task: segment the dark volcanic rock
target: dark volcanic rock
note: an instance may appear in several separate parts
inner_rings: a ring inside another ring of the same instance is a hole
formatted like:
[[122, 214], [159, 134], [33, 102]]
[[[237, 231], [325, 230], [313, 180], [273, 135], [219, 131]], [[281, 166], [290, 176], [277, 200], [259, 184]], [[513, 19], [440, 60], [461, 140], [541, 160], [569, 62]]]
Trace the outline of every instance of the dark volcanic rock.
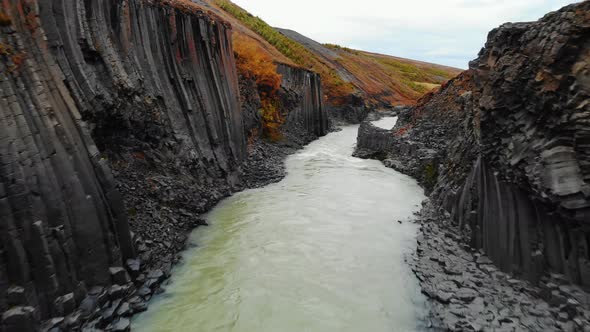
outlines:
[[[568, 330], [568, 327], [555, 323], [560, 322], [567, 324], [575, 322], [574, 332], [590, 328], [590, 307], [581, 303], [574, 298], [590, 299], [590, 295], [581, 288], [563, 280], [565, 276], [554, 274], [543, 277], [539, 285], [535, 285], [527, 281], [517, 280], [487, 264], [487, 259], [481, 259], [481, 253], [464, 245], [461, 238], [451, 238], [441, 241], [447, 231], [457, 231], [458, 227], [451, 219], [442, 215], [432, 203], [427, 201], [419, 217], [422, 226], [422, 230], [415, 256], [408, 262], [418, 278], [422, 288], [422, 293], [432, 300], [430, 303], [431, 313], [430, 319], [435, 327], [444, 330], [466, 330], [465, 324], [471, 325], [467, 329], [476, 331], [488, 329], [503, 330], [550, 331]], [[453, 270], [462, 271], [461, 275], [448, 274], [448, 265], [439, 263], [439, 261], [452, 261]], [[566, 282], [561, 288], [557, 285], [561, 281]]]
[[113, 324], [111, 331], [116, 332], [125, 332], [130, 331], [130, 323], [129, 319], [125, 318], [120, 318], [117, 322]]
[[360, 123], [366, 119], [372, 108], [365, 104], [363, 97], [359, 95], [352, 95], [347, 98], [348, 100], [339, 106], [334, 105], [330, 106], [328, 111], [330, 115], [333, 120], [339, 123], [350, 124], [356, 124]]
[[287, 130], [293, 130], [304, 129], [313, 137], [323, 136], [327, 134], [329, 124], [328, 115], [323, 104], [323, 96], [321, 88], [321, 77], [317, 74], [300, 68], [296, 68], [286, 65], [280, 64], [277, 71], [282, 75], [281, 92], [280, 92], [282, 104], [281, 109], [286, 119], [285, 125]]
[[31, 307], [14, 307], [9, 310], [5, 311], [2, 315], [2, 326], [4, 331], [33, 331], [37, 329], [39, 325], [39, 313], [35, 308]]
[[130, 282], [130, 278], [127, 272], [124, 268], [120, 267], [111, 267], [109, 270], [111, 275], [112, 281], [115, 284], [120, 285], [124, 285]]
[[473, 247], [483, 249], [489, 258], [504, 271], [516, 273], [537, 282], [544, 271], [552, 271], [565, 274], [571, 282], [587, 284], [590, 280], [585, 277], [590, 255], [587, 228], [590, 217], [590, 145], [585, 143], [590, 131], [587, 119], [590, 115], [590, 83], [587, 79], [590, 32], [589, 3], [585, 2], [548, 15], [538, 22], [505, 25], [491, 32], [486, 46], [471, 64], [471, 69], [445, 85], [438, 93], [425, 97], [418, 106], [401, 117], [393, 131], [387, 131], [364, 124], [359, 131], [357, 154], [383, 159], [386, 164], [417, 177], [432, 193], [431, 197], [452, 215], [465, 238]]
[[[424, 221], [424, 231], [432, 240], [449, 232], [459, 236], [448, 239], [460, 250], [466, 245], [480, 252], [472, 265], [452, 263], [453, 270], [461, 270], [463, 287], [490, 292], [482, 295], [490, 306], [490, 317], [476, 324], [482, 327], [545, 330], [589, 329], [588, 317], [566, 309], [568, 299], [589, 297], [579, 286], [590, 286], [590, 150], [590, 79], [590, 2], [586, 1], [549, 14], [537, 22], [506, 24], [490, 32], [486, 46], [470, 65], [470, 69], [441, 87], [438, 92], [427, 95], [410, 111], [401, 115], [395, 129], [387, 131], [364, 124], [359, 131], [356, 155], [383, 160], [384, 164], [417, 178], [430, 195], [432, 203], [422, 215], [437, 213]], [[416, 270], [423, 285], [433, 287], [429, 294], [436, 294], [440, 279], [454, 276], [430, 260], [448, 248], [426, 239], [419, 243], [418, 253], [427, 258]], [[445, 328], [464, 329], [464, 310], [453, 310], [450, 305], [433, 308], [443, 319]], [[523, 305], [516, 305], [523, 286], [530, 296]], [[532, 286], [510, 277], [493, 268], [492, 262], [502, 271], [532, 282]], [[539, 301], [542, 296], [549, 307], [545, 310], [527, 303]], [[439, 269], [444, 276], [429, 277], [431, 268]], [[587, 313], [588, 304], [578, 306]], [[468, 286], [465, 282], [477, 284], [480, 288]]]
[[[95, 311], [110, 307], [107, 302], [141, 296], [148, 299], [169, 275], [172, 265], [179, 261], [178, 253], [185, 248], [188, 232], [202, 223], [200, 216], [220, 200], [238, 190], [280, 179], [283, 174], [282, 165], [286, 153], [327, 132], [328, 122], [318, 75], [301, 69], [280, 67], [284, 78], [282, 92], [285, 96], [285, 140], [279, 144], [248, 140], [247, 131], [260, 119], [241, 111], [239, 83], [231, 41], [231, 27], [219, 19], [189, 4], [175, 5], [176, 1], [120, 0], [58, 1], [16, 0], [0, 4], [0, 11], [8, 17], [0, 27], [0, 266], [0, 313], [4, 313], [0, 329], [26, 331], [38, 328], [37, 322], [58, 315], [67, 315], [60, 324], [66, 328], [94, 327], [101, 322]], [[115, 311], [107, 323], [120, 330], [129, 328]], [[119, 315], [145, 310], [145, 302], [130, 303]], [[248, 142], [251, 147], [269, 145], [264, 154], [249, 150]], [[145, 271], [158, 271], [162, 274], [155, 277]], [[256, 167], [272, 172], [255, 171]]]

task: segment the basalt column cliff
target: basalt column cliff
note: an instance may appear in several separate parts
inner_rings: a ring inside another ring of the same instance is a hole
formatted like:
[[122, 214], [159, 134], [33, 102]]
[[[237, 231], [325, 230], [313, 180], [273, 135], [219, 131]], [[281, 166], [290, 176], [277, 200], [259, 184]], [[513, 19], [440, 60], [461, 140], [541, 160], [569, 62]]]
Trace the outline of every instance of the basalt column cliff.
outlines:
[[550, 14], [538, 22], [506, 24], [491, 32], [485, 47], [477, 59], [470, 64], [471, 69], [445, 85], [440, 92], [426, 96], [416, 108], [402, 116], [394, 131], [385, 135], [365, 124], [359, 134], [359, 154], [382, 156], [387, 163], [419, 178], [436, 200], [450, 212], [474, 247], [481, 248], [504, 270], [521, 273], [529, 279], [537, 280], [545, 270], [564, 273], [574, 282], [590, 285], [590, 272], [588, 228], [590, 219], [590, 151], [589, 138], [590, 2], [585, 2]]
[[[248, 126], [240, 106], [239, 85], [231, 39], [231, 26], [189, 2], [132, 0], [118, 1], [21, 0], [1, 2], [0, 14], [0, 306], [2, 331], [36, 331], [41, 321], [54, 317], [46, 326], [74, 329], [90, 321], [92, 327], [127, 330], [130, 321], [120, 318], [145, 309], [145, 304], [177, 259], [176, 254], [183, 248], [187, 232], [199, 223], [197, 216], [223, 197], [242, 188], [242, 165], [248, 157]], [[285, 91], [292, 94], [294, 112], [285, 111], [288, 125], [303, 129], [310, 137], [325, 134], [328, 121], [322, 108], [319, 76], [306, 71], [283, 69]]]
[[328, 117], [322, 101], [321, 79], [318, 74], [305, 70], [285, 65], [278, 65], [278, 71], [281, 75], [282, 79], [281, 85], [283, 90], [283, 103], [285, 110], [286, 123], [289, 128], [302, 128], [307, 131], [309, 135], [316, 136], [322, 136], [327, 133], [329, 124]]
[[[416, 107], [401, 115], [398, 123], [392, 131], [381, 130], [364, 123], [359, 132], [357, 155], [382, 159], [385, 164], [418, 178], [431, 195], [432, 204], [443, 211], [436, 219], [440, 223], [425, 227], [425, 236], [429, 236], [429, 228], [437, 228], [453, 234], [438, 237], [459, 240], [486, 254], [472, 263], [483, 266], [492, 262], [503, 271], [530, 281], [542, 288], [542, 297], [557, 307], [580, 303], [586, 306], [590, 303], [587, 296], [571, 284], [590, 287], [590, 2], [586, 1], [548, 14], [538, 22], [506, 24], [492, 31], [484, 48], [468, 70], [442, 87], [439, 92], [425, 96]], [[573, 311], [564, 315], [572, 319], [577, 315]]]

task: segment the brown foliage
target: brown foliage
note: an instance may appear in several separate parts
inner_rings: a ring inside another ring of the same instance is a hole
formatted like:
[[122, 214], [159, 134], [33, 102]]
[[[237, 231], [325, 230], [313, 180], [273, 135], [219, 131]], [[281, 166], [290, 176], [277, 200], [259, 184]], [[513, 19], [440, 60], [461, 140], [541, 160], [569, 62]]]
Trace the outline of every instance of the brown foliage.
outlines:
[[425, 116], [434, 112], [444, 112], [448, 113], [459, 112], [463, 111], [463, 103], [460, 97], [466, 92], [473, 91], [474, 87], [473, 70], [466, 70], [454, 78], [443, 83], [439, 88], [424, 95], [417, 103], [412, 112], [407, 126], [399, 129], [397, 134], [401, 136], [414, 126]]
[[396, 136], [400, 136], [400, 137], [405, 135], [413, 126], [412, 124], [409, 124], [400, 128], [394, 133]]
[[5, 44], [0, 42], [0, 55], [11, 55], [13, 54], [13, 50], [12, 46]]
[[233, 42], [237, 71], [244, 78], [253, 80], [256, 82], [262, 105], [261, 113], [263, 124], [263, 135], [273, 140], [277, 140], [281, 139], [280, 126], [285, 122], [279, 110], [278, 91], [280, 87], [282, 77], [277, 72], [277, 67], [273, 62], [270, 56], [261, 48], [257, 42], [243, 35], [234, 34]]
[[236, 58], [236, 66], [239, 74], [248, 79], [255, 80], [261, 92], [267, 95], [277, 94], [276, 93], [280, 87], [281, 79], [281, 75], [277, 73], [277, 67], [272, 60], [261, 48], [255, 41], [242, 35], [235, 34], [233, 40], [234, 51]]
[[10, 72], [17, 70], [21, 67], [24, 62], [26, 56], [24, 52], [20, 52], [20, 53], [13, 55], [11, 58], [13, 64], [12, 65], [9, 69]]
[[0, 12], [0, 26], [4, 27], [9, 26], [12, 24], [12, 20], [11, 19], [5, 12], [1, 11]]

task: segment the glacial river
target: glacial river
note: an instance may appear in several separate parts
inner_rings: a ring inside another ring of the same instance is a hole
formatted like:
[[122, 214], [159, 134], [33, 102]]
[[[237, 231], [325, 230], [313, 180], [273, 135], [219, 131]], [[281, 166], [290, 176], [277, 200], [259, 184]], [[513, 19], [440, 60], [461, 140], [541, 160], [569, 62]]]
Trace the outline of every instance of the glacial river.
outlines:
[[[385, 167], [378, 161], [357, 159], [351, 156], [356, 139], [358, 126], [349, 126], [316, 141], [286, 160], [288, 174], [281, 182], [259, 189], [245, 191], [223, 201], [206, 216], [211, 227], [200, 228], [192, 234], [192, 241], [198, 245], [184, 253], [185, 262], [175, 269], [171, 283], [166, 286], [167, 291], [153, 300], [148, 311], [134, 319], [132, 326], [135, 331], [184, 331], [207, 332], [219, 331], [252, 332], [383, 332], [420, 330], [421, 317], [425, 314], [425, 303], [417, 281], [403, 260], [414, 249], [417, 226], [407, 221], [424, 198], [422, 190], [413, 179]], [[380, 127], [392, 128], [396, 118], [387, 118], [374, 123]]]

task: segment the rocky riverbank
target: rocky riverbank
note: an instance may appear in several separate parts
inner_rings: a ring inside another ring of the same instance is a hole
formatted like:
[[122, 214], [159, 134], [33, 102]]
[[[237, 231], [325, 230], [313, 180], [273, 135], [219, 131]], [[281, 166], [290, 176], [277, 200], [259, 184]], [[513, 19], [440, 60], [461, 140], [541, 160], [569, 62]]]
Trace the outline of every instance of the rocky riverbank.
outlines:
[[590, 3], [585, 1], [548, 14], [537, 22], [505, 24], [489, 33], [487, 44], [469, 69], [419, 101], [418, 105], [400, 114], [396, 127], [391, 130], [380, 129], [365, 123], [359, 128], [356, 156], [382, 160], [385, 165], [412, 176], [422, 184], [430, 198], [421, 215], [422, 232], [414, 267], [425, 293], [433, 300], [432, 311], [440, 328], [454, 330], [483, 330], [487, 329], [584, 331], [590, 329], [588, 318], [590, 275], [590, 244], [588, 234], [590, 215], [590, 179], [588, 133], [589, 108], [588, 59], [590, 32]]
[[534, 284], [499, 270], [483, 251], [474, 249], [462, 240], [458, 226], [451, 221], [450, 215], [433, 206], [430, 201], [426, 201], [417, 221], [421, 226], [416, 252], [413, 257], [407, 260], [419, 281], [423, 292], [430, 300], [430, 309], [429, 326], [435, 329], [458, 331], [590, 331], [590, 295], [579, 286], [570, 283], [563, 274], [550, 274], [542, 278], [539, 284]]
[[[46, 322], [43, 328], [48, 330], [57, 326], [72, 328], [73, 324], [82, 324], [86, 328], [108, 329], [114, 331], [124, 331], [130, 328], [130, 317], [147, 309], [149, 302], [153, 296], [165, 291], [162, 286], [171, 275], [172, 268], [183, 260], [181, 254], [189, 244], [188, 237], [195, 228], [208, 225], [199, 215], [207, 212], [222, 199], [242, 190], [260, 187], [279, 181], [285, 176], [284, 159], [290, 154], [295, 152], [313, 139], [312, 135], [300, 133], [297, 135], [290, 135], [280, 142], [274, 143], [263, 140], [256, 140], [249, 146], [249, 157], [244, 163], [239, 185], [233, 188], [211, 185], [196, 187], [190, 176], [178, 174], [178, 169], [166, 168], [171, 172], [162, 176], [162, 164], [148, 160], [132, 161], [141, 165], [114, 171], [118, 184], [117, 188], [124, 195], [126, 206], [133, 206], [130, 210], [130, 224], [139, 256], [126, 262], [127, 273], [123, 269], [114, 270], [116, 283], [108, 288], [101, 287], [90, 289], [89, 297], [97, 302], [91, 303], [82, 303], [79, 322], [71, 321], [51, 320]], [[158, 174], [154, 176], [153, 170], [159, 170]]]

